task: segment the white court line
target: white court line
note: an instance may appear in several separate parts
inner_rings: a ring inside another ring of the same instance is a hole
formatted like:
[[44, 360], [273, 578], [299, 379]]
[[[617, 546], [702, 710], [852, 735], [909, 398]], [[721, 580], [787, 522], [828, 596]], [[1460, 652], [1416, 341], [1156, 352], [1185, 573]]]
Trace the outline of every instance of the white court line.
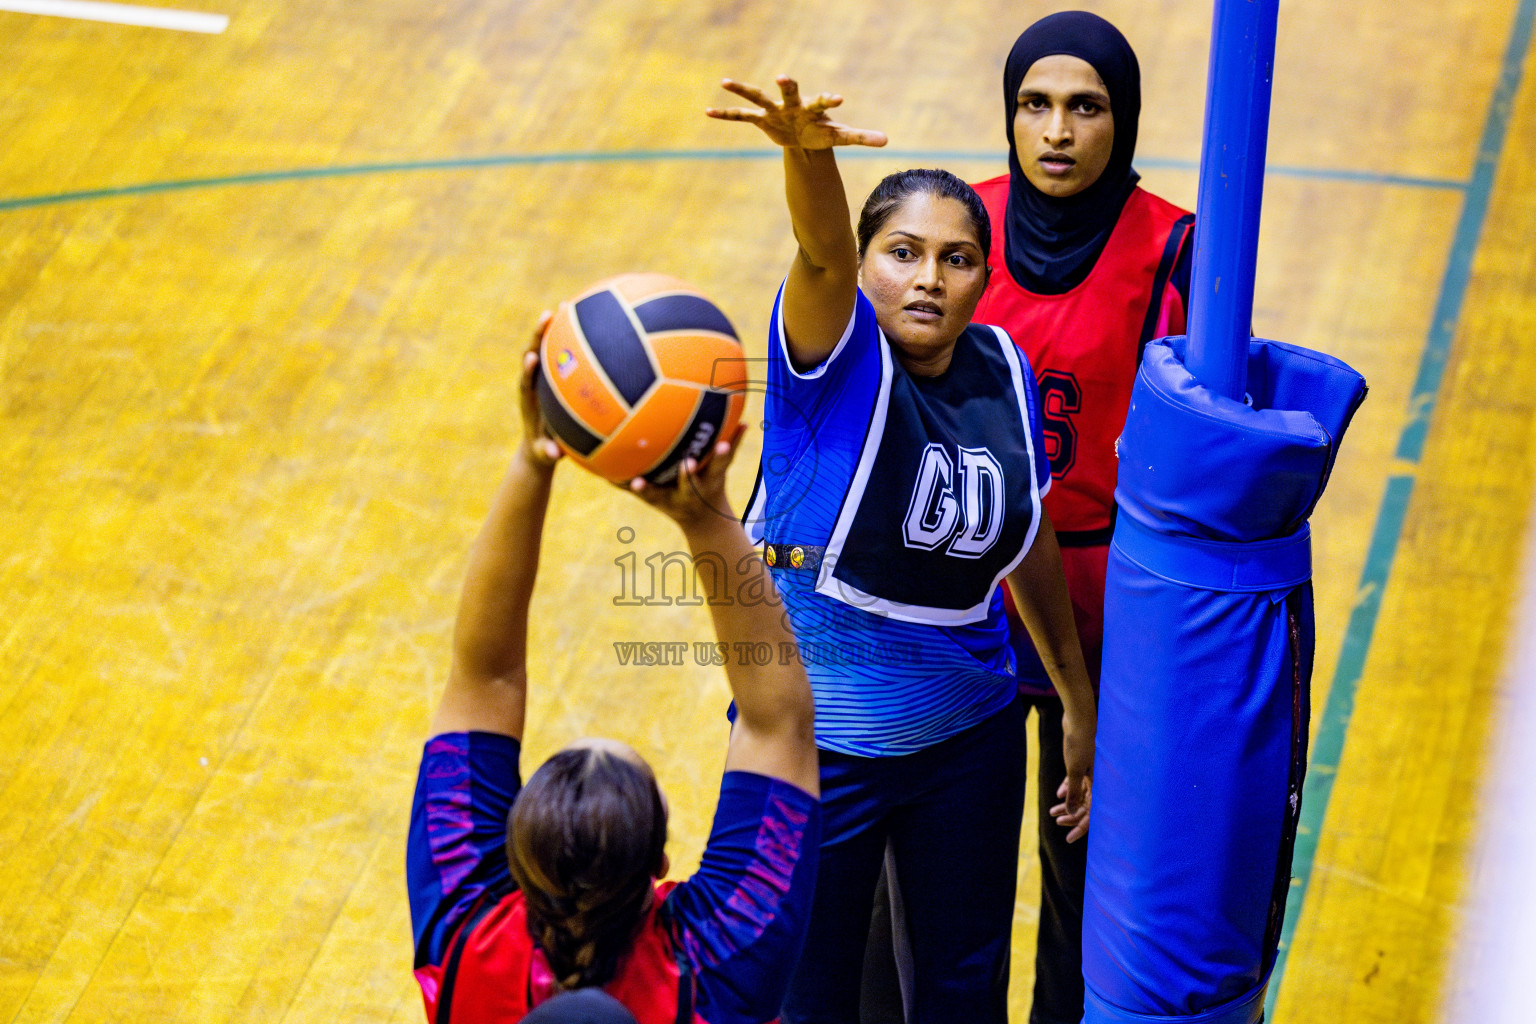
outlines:
[[230, 19], [223, 15], [86, 0], [0, 0], [0, 11], [70, 18], [211, 34], [223, 33]]

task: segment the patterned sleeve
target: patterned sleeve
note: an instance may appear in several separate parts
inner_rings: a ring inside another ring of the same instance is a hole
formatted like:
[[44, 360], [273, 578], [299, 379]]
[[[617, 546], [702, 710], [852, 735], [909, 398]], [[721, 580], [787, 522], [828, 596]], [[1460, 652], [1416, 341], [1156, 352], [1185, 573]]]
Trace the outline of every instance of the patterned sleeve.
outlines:
[[415, 944], [415, 966], [421, 979], [423, 969], [439, 966], [456, 925], [473, 903], [489, 889], [512, 887], [505, 849], [509, 811], [520, 789], [520, 742], [508, 736], [481, 732], [437, 735], [427, 742], [420, 765], [407, 842], [407, 882]]
[[814, 797], [780, 780], [745, 772], [729, 772], [724, 776], [712, 831], [698, 872], [669, 896], [675, 938], [686, 961], [693, 968], [696, 985], [696, 1012], [709, 1024], [761, 1024], [777, 1017], [809, 918], [820, 832], [820, 804]]

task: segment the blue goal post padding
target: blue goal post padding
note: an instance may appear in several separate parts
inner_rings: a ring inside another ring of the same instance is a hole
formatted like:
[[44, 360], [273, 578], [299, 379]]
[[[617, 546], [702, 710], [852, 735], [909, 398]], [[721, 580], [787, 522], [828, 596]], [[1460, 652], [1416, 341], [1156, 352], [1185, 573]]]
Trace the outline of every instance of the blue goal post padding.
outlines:
[[1105, 639], [1083, 931], [1087, 1024], [1148, 1024], [1162, 1021], [1247, 1024], [1260, 1020], [1286, 896], [1305, 759], [1313, 646], [1309, 518], [1326, 485], [1341, 437], [1366, 392], [1364, 379], [1340, 360], [1295, 346], [1253, 339], [1248, 346], [1246, 402], [1218, 395], [1197, 382], [1186, 367], [1184, 337], [1149, 343], [1140, 368], [1119, 453], [1118, 518], [1110, 555], [1105, 606]]

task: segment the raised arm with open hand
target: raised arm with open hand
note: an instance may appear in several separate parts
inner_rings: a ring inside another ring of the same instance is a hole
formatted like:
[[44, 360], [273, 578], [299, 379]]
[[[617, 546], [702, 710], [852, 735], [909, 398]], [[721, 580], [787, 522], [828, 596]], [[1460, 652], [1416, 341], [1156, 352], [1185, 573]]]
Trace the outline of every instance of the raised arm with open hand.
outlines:
[[801, 98], [798, 83], [788, 76], [778, 76], [776, 80], [784, 102], [777, 104], [758, 87], [728, 79], [722, 80], [722, 87], [757, 105], [760, 111], [743, 108], [706, 108], [707, 117], [746, 122], [758, 126], [776, 145], [811, 150], [827, 149], [840, 145], [884, 146], [888, 140], [883, 132], [852, 127], [833, 121], [825, 112], [842, 104], [843, 96], [830, 93], [819, 93], [806, 104]]
[[843, 103], [840, 95], [819, 92], [809, 103], [802, 103], [798, 83], [787, 75], [776, 78], [783, 100], [778, 104], [757, 87], [725, 78], [722, 87], [760, 106], [760, 111], [741, 108], [706, 108], [706, 114], [713, 118], [754, 124], [784, 150], [786, 197], [799, 250], [786, 281], [782, 309], [790, 357], [804, 369], [820, 364], [833, 351], [852, 314], [858, 279], [858, 253], [845, 193], [832, 151], [838, 145], [885, 146], [887, 139], [883, 132], [851, 127], [831, 120], [826, 111]]

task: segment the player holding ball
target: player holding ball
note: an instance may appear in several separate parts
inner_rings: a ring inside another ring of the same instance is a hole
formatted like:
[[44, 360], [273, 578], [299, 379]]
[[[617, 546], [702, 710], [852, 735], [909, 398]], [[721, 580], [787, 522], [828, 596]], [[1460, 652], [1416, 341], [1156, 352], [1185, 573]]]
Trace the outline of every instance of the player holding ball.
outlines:
[[[454, 633], [452, 668], [421, 762], [408, 839], [407, 876], [416, 946], [415, 971], [430, 1022], [512, 1023], [535, 1011], [539, 1020], [572, 1019], [591, 1010], [582, 998], [549, 1002], [559, 994], [602, 988], [642, 1024], [760, 1024], [775, 1017], [808, 920], [819, 838], [818, 773], [811, 692], [799, 663], [730, 663], [725, 671], [737, 706], [713, 829], [698, 873], [683, 884], [657, 883], [666, 871], [667, 807], [650, 768], [635, 750], [612, 740], [582, 740], [553, 755], [523, 784], [519, 761], [525, 721], [527, 625], [547, 504], [560, 451], [544, 431], [536, 395], [538, 338], [525, 358], [522, 392], [523, 438], [471, 553]], [[679, 524], [693, 554], [721, 555], [728, 572], [712, 583], [736, 594], [745, 574], [758, 579], [752, 547], [728, 507], [723, 480], [743, 428], [716, 443], [707, 462], [683, 458], [673, 488], [633, 481], [630, 489]], [[727, 644], [792, 644], [777, 603], [710, 602], [717, 638]]]

